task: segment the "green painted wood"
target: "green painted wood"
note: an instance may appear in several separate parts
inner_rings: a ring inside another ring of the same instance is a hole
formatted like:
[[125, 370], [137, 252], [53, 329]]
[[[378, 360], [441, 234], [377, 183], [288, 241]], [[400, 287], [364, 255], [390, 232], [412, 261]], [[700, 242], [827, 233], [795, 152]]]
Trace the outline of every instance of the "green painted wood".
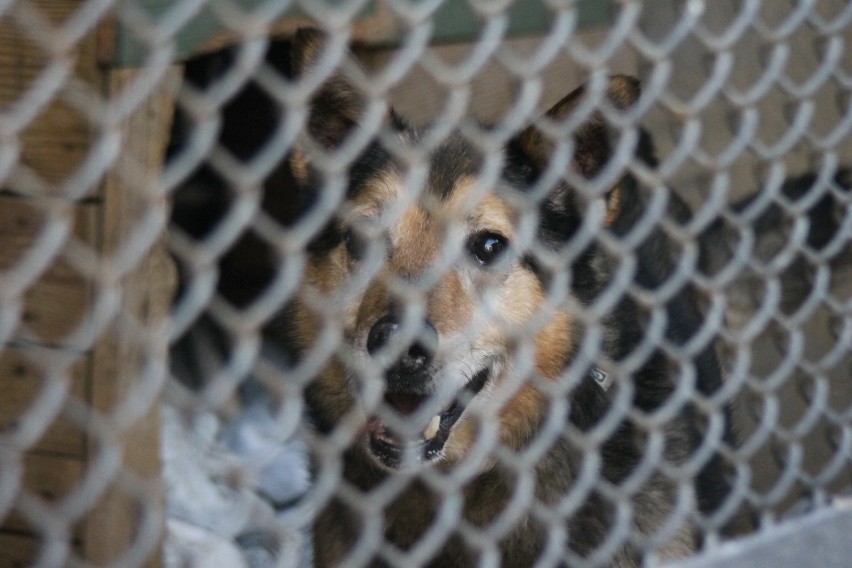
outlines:
[[[446, 0], [434, 14], [433, 43], [465, 42], [476, 38], [482, 28], [483, 19], [472, 6], [486, 7], [504, 0]], [[221, 11], [217, 12], [211, 5], [216, 3], [212, 0], [191, 17], [175, 34], [175, 60], [183, 60], [190, 56], [213, 37], [228, 30], [228, 26], [221, 20]], [[508, 9], [509, 21], [508, 34], [512, 36], [544, 34], [550, 27], [554, 16], [543, 0], [515, 0]], [[142, 13], [154, 24], [172, 25], [183, 18], [182, 12], [186, 3], [169, 0], [137, 0], [122, 5], [128, 21], [138, 21]], [[148, 50], [129, 28], [119, 23], [113, 60], [116, 65], [143, 65], [148, 57]], [[603, 26], [611, 20], [612, 10], [609, 0], [578, 0], [577, 5], [579, 27]], [[294, 2], [288, 4], [271, 0], [229, 0], [231, 5], [238, 6], [247, 13], [258, 8], [279, 17], [306, 15]], [[357, 18], [368, 18], [375, 10], [375, 1], [369, 1]], [[323, 0], [331, 4], [340, 4], [348, 0]]]
[[[175, 60], [183, 60], [191, 56], [203, 45], [218, 34], [228, 31], [230, 27], [221, 20], [223, 12], [212, 7], [217, 0], [210, 0], [175, 33]], [[144, 14], [155, 27], [159, 21], [165, 26], [170, 26], [183, 17], [182, 9], [186, 2], [175, 2], [171, 0], [136, 0], [131, 3], [122, 4], [123, 18], [129, 21], [138, 21], [140, 14]], [[148, 49], [138, 38], [131, 27], [118, 22], [118, 29], [115, 39], [114, 64], [131, 66], [143, 65], [148, 57]], [[230, 4], [238, 7], [248, 14], [257, 9], [264, 10], [264, 13], [276, 13], [271, 7], [285, 2], [266, 0], [229, 0]], [[296, 6], [285, 5], [277, 10], [278, 17], [305, 15], [303, 11]]]
[[[473, 7], [479, 5], [486, 9], [488, 5], [498, 3], [494, 0], [448, 0], [438, 9], [433, 18], [434, 22], [433, 41], [437, 43], [466, 42], [477, 36], [482, 26], [482, 18]], [[553, 12], [542, 0], [515, 0], [507, 10], [509, 20], [507, 32], [509, 36], [535, 35], [548, 31], [554, 19]], [[611, 9], [609, 0], [581, 0], [576, 3], [578, 14], [578, 26], [585, 27], [604, 25], [610, 21]]]

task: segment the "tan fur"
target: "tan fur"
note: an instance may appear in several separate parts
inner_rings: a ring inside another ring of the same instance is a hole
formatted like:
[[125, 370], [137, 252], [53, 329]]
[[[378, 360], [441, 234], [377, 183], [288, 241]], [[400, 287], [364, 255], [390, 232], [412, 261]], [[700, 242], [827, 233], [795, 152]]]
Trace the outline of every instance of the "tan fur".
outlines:
[[538, 280], [535, 275], [519, 266], [515, 266], [501, 286], [500, 295], [501, 315], [510, 326], [522, 326], [535, 314], [544, 301], [545, 297]]
[[305, 153], [297, 149], [296, 149], [291, 153], [290, 160], [290, 165], [292, 173], [295, 179], [301, 183], [307, 183], [309, 179], [310, 161]]
[[479, 200], [484, 196], [481, 195], [477, 197], [476, 193], [483, 193], [476, 177], [470, 176], [465, 176], [455, 180], [453, 190], [446, 201], [442, 206], [445, 210], [456, 214], [465, 213], [478, 204]]
[[500, 197], [491, 193], [483, 193], [477, 178], [471, 177], [462, 177], [457, 181], [449, 198], [442, 208], [444, 217], [450, 222], [463, 220], [469, 223], [474, 230], [491, 230], [502, 234], [512, 240], [515, 235], [515, 228], [518, 217], [517, 213]]
[[365, 337], [373, 323], [388, 312], [393, 298], [389, 292], [387, 286], [380, 280], [371, 283], [362, 297], [357, 312], [355, 327], [355, 333]]
[[623, 75], [615, 75], [610, 78], [606, 92], [608, 99], [615, 104], [618, 109], [624, 110], [634, 105], [640, 96], [640, 88], [638, 79]]
[[377, 174], [362, 190], [355, 199], [348, 203], [348, 209], [345, 213], [345, 218], [350, 219], [367, 218], [376, 219], [384, 212], [386, 205], [392, 203], [399, 197], [403, 182], [397, 173], [386, 171]]
[[[469, 321], [475, 308], [474, 300], [467, 294], [461, 281], [461, 277], [457, 271], [450, 271], [431, 291], [427, 308], [427, 314], [440, 334], [446, 335], [461, 330]], [[446, 309], [451, 305], [454, 309]]]
[[621, 210], [621, 189], [617, 186], [607, 195], [606, 204], [606, 211], [605, 222], [606, 226], [611, 226], [617, 219]]
[[317, 376], [314, 383], [315, 393], [322, 400], [318, 401], [329, 414], [329, 419], [340, 420], [343, 415], [354, 408], [354, 400], [348, 384], [344, 379], [346, 375], [346, 370], [339, 360], [333, 359], [327, 365], [323, 373]]
[[548, 378], [555, 378], [562, 370], [565, 364], [566, 353], [570, 353], [573, 348], [573, 322], [571, 316], [565, 311], [557, 311], [550, 322], [542, 328], [536, 336], [536, 366], [540, 374]]
[[337, 249], [320, 261], [308, 263], [307, 268], [305, 281], [317, 290], [325, 294], [330, 294], [340, 288], [348, 271], [347, 264], [344, 251]]
[[504, 406], [500, 414], [500, 423], [501, 441], [504, 446], [511, 449], [519, 450], [532, 438], [534, 434], [547, 403], [547, 398], [530, 383], [524, 383], [509, 403]]
[[404, 213], [401, 219], [391, 228], [391, 237], [393, 245], [393, 250], [388, 264], [394, 273], [404, 278], [415, 278], [424, 272], [433, 262], [441, 248], [442, 237], [437, 222], [420, 207], [413, 207]]

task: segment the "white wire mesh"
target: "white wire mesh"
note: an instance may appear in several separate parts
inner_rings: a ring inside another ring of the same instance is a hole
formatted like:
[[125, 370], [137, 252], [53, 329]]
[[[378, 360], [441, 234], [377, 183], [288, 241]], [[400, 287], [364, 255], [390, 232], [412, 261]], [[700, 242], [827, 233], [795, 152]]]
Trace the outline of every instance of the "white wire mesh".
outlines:
[[[629, 566], [657, 564], [699, 553], [711, 559], [723, 541], [759, 530], [770, 536], [782, 519], [826, 506], [852, 486], [852, 173], [852, 7], [839, 0], [787, 2], [454, 2], [365, 1], [252, 3], [196, 0], [169, 2], [0, 2], [0, 339], [0, 371], [6, 395], [0, 396], [0, 565], [326, 566]], [[514, 36], [544, 13], [541, 29]], [[198, 43], [212, 21], [219, 35]], [[181, 85], [174, 63], [187, 58]], [[582, 97], [562, 99], [583, 84]]]

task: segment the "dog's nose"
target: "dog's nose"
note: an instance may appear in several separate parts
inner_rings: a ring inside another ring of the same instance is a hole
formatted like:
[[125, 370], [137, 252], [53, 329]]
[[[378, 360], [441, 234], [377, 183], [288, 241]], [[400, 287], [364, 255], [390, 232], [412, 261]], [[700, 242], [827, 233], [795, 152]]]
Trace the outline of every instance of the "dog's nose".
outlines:
[[[423, 327], [406, 351], [402, 353], [395, 365], [410, 371], [419, 371], [425, 369], [432, 361], [438, 342], [438, 334], [434, 326], [426, 320]], [[400, 324], [397, 318], [391, 313], [380, 318], [375, 322], [368, 335], [367, 342], [367, 349], [370, 356], [375, 356], [391, 339], [394, 334], [398, 332]]]

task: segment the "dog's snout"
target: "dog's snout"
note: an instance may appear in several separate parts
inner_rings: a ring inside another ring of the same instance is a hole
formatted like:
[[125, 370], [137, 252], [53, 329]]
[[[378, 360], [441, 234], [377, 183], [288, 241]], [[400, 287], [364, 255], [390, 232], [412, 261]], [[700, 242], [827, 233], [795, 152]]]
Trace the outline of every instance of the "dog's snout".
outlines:
[[409, 347], [403, 358], [406, 359], [409, 366], [415, 369], [421, 369], [426, 367], [432, 363], [434, 354], [437, 349], [438, 339], [437, 330], [430, 322], [426, 321], [417, 338]]
[[[414, 372], [426, 369], [432, 362], [438, 343], [438, 333], [434, 326], [427, 320], [407, 349], [402, 352], [395, 365]], [[367, 351], [372, 356], [376, 356], [391, 340], [393, 336], [399, 331], [401, 324], [394, 315], [388, 314], [378, 319], [371, 328], [367, 340]]]

